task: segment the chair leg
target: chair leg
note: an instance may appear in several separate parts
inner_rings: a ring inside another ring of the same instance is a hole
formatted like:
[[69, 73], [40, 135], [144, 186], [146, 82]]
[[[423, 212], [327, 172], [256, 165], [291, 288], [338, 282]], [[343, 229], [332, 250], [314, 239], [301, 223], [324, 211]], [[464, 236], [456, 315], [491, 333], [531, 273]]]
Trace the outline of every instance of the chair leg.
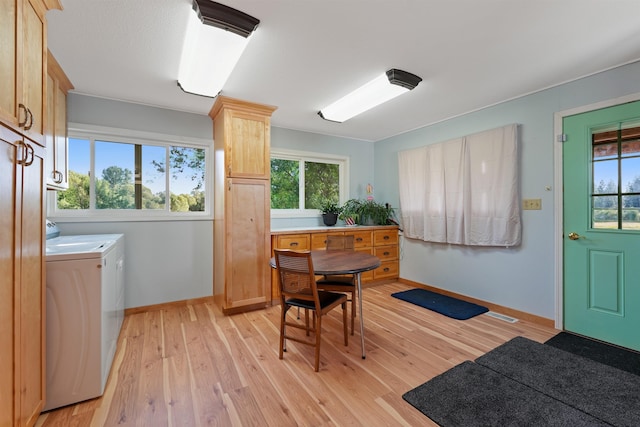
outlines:
[[356, 313], [356, 291], [355, 288], [351, 295], [351, 335], [354, 335], [354, 329]]
[[316, 316], [315, 310], [314, 312], [316, 332], [315, 357], [315, 363], [314, 368], [317, 373], [319, 370], [320, 347], [321, 341], [321, 321], [322, 317], [321, 313]]
[[348, 334], [347, 321], [347, 317], [346, 302], [344, 302], [340, 305], [342, 305], [343, 315], [343, 322], [344, 338], [344, 342], [345, 346], [348, 346]]
[[[305, 322], [306, 332], [306, 336], [309, 336], [309, 310], [307, 309], [305, 309]], [[314, 322], [315, 320], [315, 311], [314, 313]]]
[[283, 354], [286, 350], [285, 332], [285, 327], [286, 315], [288, 308], [286, 308], [286, 305], [283, 305], [281, 310], [281, 314], [280, 337], [280, 344], [279, 359], [283, 359]]

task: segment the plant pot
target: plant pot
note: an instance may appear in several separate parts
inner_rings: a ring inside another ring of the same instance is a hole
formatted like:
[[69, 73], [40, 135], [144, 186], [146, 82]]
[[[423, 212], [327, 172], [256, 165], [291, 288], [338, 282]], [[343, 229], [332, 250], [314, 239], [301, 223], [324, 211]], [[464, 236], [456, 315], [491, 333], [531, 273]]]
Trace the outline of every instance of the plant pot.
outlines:
[[323, 221], [326, 226], [333, 226], [337, 223], [338, 215], [339, 214], [333, 213], [325, 213], [323, 214], [322, 215]]

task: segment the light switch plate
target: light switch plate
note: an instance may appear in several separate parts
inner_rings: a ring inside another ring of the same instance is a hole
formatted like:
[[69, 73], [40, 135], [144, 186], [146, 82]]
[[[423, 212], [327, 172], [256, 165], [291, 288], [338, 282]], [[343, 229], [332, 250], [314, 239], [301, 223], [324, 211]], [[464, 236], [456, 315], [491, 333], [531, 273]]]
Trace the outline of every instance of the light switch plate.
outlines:
[[541, 199], [523, 199], [523, 209], [526, 210], [541, 210]]

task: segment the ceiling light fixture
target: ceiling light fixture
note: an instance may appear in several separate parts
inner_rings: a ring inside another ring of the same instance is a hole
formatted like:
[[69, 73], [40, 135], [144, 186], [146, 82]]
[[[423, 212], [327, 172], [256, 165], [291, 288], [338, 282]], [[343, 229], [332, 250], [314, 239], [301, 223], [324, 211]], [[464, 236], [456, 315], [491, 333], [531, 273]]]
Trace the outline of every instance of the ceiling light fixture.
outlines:
[[193, 0], [193, 10], [190, 14], [180, 65], [178, 77], [178, 84], [183, 91], [194, 94], [211, 97], [215, 97], [221, 90], [236, 64], [249, 41], [249, 37], [259, 24], [259, 20], [245, 13], [219, 3], [208, 0]]
[[422, 81], [422, 78], [408, 72], [396, 69], [391, 69], [381, 75], [335, 102], [319, 111], [318, 113], [323, 119], [336, 122], [343, 122], [359, 114], [413, 89]]

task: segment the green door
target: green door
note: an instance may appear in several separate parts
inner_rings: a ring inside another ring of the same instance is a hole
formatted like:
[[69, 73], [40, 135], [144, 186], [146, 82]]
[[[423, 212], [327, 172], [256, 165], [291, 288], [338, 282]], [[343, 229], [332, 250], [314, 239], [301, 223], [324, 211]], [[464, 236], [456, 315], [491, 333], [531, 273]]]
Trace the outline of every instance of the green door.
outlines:
[[573, 332], [640, 351], [640, 101], [563, 118], [563, 128], [567, 139], [563, 146], [564, 218], [564, 329]]

